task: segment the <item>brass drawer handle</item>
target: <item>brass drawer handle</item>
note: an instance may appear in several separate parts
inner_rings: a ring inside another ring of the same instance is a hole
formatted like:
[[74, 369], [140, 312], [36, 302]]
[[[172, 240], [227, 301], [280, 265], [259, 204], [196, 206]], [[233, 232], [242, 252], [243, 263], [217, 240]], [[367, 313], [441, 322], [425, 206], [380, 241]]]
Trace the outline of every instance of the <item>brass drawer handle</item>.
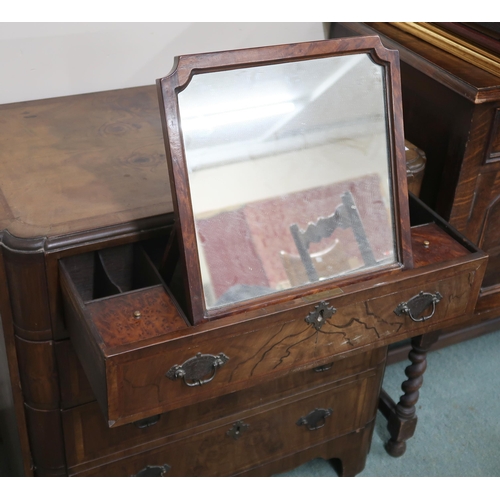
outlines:
[[[420, 293], [407, 301], [399, 304], [394, 311], [395, 314], [399, 316], [403, 314], [407, 315], [415, 322], [422, 322], [432, 318], [435, 312], [437, 303], [442, 299], [442, 295], [438, 291], [434, 294], [428, 293], [421, 291]], [[432, 306], [432, 311], [428, 316], [419, 317], [431, 304]]]
[[316, 430], [322, 428], [325, 424], [325, 419], [330, 416], [331, 416], [333, 412], [331, 408], [329, 409], [317, 408], [312, 411], [306, 416], [299, 419], [296, 423], [297, 426], [306, 425], [310, 431]]
[[218, 355], [204, 354], [199, 353], [195, 356], [187, 360], [181, 365], [173, 365], [165, 375], [172, 380], [182, 378], [185, 384], [190, 387], [200, 386], [208, 383], [213, 380], [217, 372], [218, 367], [223, 366], [229, 359], [223, 352]]
[[147, 466], [136, 474], [131, 477], [164, 477], [168, 473], [171, 468], [167, 463], [162, 466]]

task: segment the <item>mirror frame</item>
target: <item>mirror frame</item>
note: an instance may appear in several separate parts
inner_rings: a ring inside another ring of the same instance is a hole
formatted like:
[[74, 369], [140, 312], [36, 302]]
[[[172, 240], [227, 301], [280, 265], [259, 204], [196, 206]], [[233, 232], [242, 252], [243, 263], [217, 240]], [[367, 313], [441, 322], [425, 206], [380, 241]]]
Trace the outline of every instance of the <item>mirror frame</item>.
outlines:
[[[175, 58], [173, 68], [169, 75], [157, 80], [157, 87], [175, 217], [175, 231], [179, 246], [181, 270], [184, 281], [183, 301], [187, 308], [185, 312], [192, 323], [197, 324], [209, 319], [279, 303], [337, 288], [341, 285], [349, 284], [413, 267], [405, 158], [399, 55], [397, 51], [390, 50], [383, 46], [378, 36], [366, 36], [245, 49], [180, 56]], [[205, 304], [186, 160], [180, 123], [178, 95], [189, 83], [193, 75], [235, 69], [361, 53], [367, 53], [375, 63], [385, 67], [385, 95], [388, 136], [388, 153], [390, 182], [394, 211], [396, 258], [396, 265], [347, 277], [327, 279], [214, 309], [207, 310]]]

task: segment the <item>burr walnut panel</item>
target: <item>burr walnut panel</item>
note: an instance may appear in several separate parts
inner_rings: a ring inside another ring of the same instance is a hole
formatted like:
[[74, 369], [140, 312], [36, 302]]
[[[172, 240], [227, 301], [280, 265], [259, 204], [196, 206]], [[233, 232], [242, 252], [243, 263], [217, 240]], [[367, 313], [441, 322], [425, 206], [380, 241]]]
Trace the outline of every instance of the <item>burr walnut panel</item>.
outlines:
[[[110, 427], [120, 425], [257, 385], [295, 371], [307, 369], [355, 353], [435, 330], [453, 323], [462, 315], [472, 313], [484, 271], [486, 258], [463, 247], [461, 252], [456, 249], [457, 241], [433, 223], [416, 229], [414, 245], [419, 246], [424, 241], [429, 250], [429, 256], [422, 250], [415, 269], [387, 277], [385, 281], [373, 280], [339, 289], [327, 289], [310, 301], [299, 299], [278, 307], [270, 306], [259, 311], [260, 315], [241, 314], [196, 326], [187, 326], [180, 310], [165, 288], [159, 285], [85, 302], [79, 297], [78, 287], [72, 280], [71, 266], [61, 263], [62, 288], [66, 306], [67, 324], [73, 344]], [[422, 292], [436, 296], [437, 303], [427, 305], [412, 318], [400, 311], [410, 299], [417, 301]], [[441, 248], [444, 261], [439, 262], [432, 250], [435, 246]], [[319, 321], [311, 321], [311, 314], [320, 309]], [[193, 366], [197, 367], [193, 375], [188, 374]]]
[[[345, 354], [368, 345], [389, 343], [395, 337], [404, 338], [422, 329], [422, 323], [416, 323], [406, 316], [400, 318], [393, 313], [399, 303], [416, 295], [423, 289], [441, 293], [443, 299], [436, 309], [436, 315], [425, 324], [426, 329], [435, 329], [440, 322], [459, 316], [467, 307], [475, 276], [475, 269], [465, 273], [428, 283], [402, 289], [385, 296], [357, 302], [354, 296], [349, 304], [339, 304], [336, 314], [318, 331], [302, 319], [285, 323], [276, 323], [260, 330], [225, 336], [215, 339], [193, 338], [189, 346], [177, 348], [174, 341], [166, 350], [159, 350], [150, 356], [118, 362], [110, 370], [114, 379], [110, 388], [117, 391], [117, 414], [110, 414], [110, 420], [118, 420], [143, 412], [147, 407], [154, 413], [191, 403], [196, 399], [230, 392], [314, 363], [318, 364], [338, 354]], [[223, 352], [229, 359], [226, 365], [221, 367], [210, 384], [194, 388], [188, 387], [180, 380], [173, 381], [165, 376], [169, 368], [195, 356], [199, 352], [216, 354]], [[302, 309], [300, 314], [305, 317], [307, 313]], [[332, 299], [331, 303], [334, 307], [338, 302]]]

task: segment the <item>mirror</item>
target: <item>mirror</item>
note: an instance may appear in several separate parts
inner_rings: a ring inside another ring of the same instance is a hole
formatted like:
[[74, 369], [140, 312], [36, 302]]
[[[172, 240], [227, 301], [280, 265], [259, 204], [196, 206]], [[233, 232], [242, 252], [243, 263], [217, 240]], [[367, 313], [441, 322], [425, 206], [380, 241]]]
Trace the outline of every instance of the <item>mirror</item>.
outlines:
[[[303, 289], [317, 289], [323, 282], [352, 280], [358, 276], [401, 267], [405, 256], [401, 251], [398, 215], [399, 192], [395, 188], [393, 113], [388, 103], [393, 85], [389, 66], [380, 55], [368, 50], [346, 53], [330, 50], [333, 41], [320, 42], [320, 57], [282, 58], [246, 64], [244, 52], [252, 52], [269, 57], [271, 48], [221, 53], [233, 63], [196, 72], [203, 55], [186, 65], [185, 84], [168, 87], [175, 98], [175, 130], [168, 132], [171, 172], [178, 198], [188, 191], [187, 221], [181, 225], [187, 269], [196, 268], [199, 299], [204, 317], [251, 300], [266, 299]], [[183, 156], [171, 155], [177, 149], [177, 136]], [[167, 103], [163, 78], [160, 94]], [[164, 126], [168, 129], [169, 114], [164, 113]], [[182, 175], [173, 167], [182, 162]], [[176, 77], [181, 80], [178, 62]], [[178, 213], [181, 219], [184, 212], [178, 206]], [[205, 55], [212, 63], [215, 55]]]

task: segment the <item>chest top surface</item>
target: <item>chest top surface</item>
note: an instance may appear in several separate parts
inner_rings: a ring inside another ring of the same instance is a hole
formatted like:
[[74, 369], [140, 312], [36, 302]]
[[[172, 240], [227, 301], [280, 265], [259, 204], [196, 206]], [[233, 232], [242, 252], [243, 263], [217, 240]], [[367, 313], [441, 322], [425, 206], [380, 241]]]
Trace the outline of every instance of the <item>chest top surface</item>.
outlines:
[[155, 86], [147, 86], [112, 91], [10, 104], [0, 106], [0, 227], [20, 238], [63, 235], [128, 222], [173, 211]]

